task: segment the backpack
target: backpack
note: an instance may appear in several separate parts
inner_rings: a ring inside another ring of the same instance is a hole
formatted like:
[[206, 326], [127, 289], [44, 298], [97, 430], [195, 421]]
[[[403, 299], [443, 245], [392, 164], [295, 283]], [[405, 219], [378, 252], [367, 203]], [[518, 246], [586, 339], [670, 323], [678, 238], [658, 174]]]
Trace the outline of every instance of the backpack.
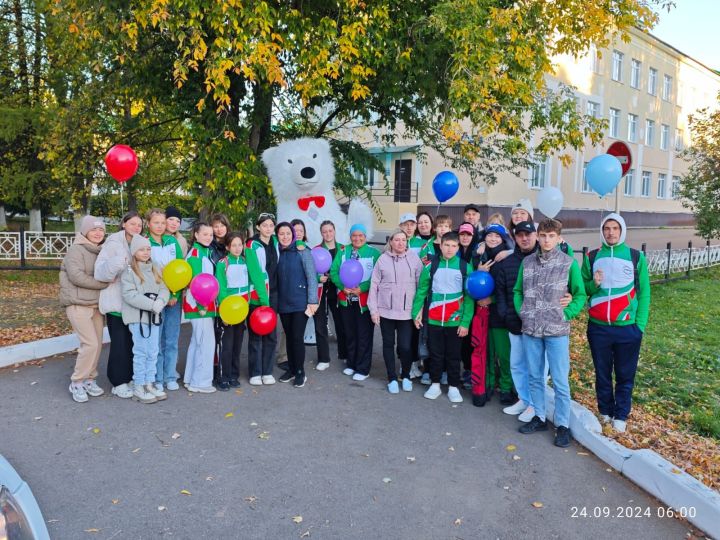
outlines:
[[[639, 282], [639, 278], [637, 270], [637, 266], [639, 261], [640, 256], [640, 252], [634, 248], [630, 247], [631, 257], [633, 269], [634, 279], [634, 287], [636, 291], [640, 291]], [[595, 249], [590, 251], [589, 251], [587, 255], [589, 260], [591, 275], [592, 273], [595, 259], [600, 249]]]

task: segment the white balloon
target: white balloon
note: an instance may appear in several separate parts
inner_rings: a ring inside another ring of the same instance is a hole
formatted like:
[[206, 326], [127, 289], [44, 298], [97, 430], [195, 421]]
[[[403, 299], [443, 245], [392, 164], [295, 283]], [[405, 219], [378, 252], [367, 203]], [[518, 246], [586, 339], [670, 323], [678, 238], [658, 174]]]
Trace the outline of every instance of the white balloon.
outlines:
[[550, 218], [554, 218], [562, 208], [563, 204], [563, 194], [559, 188], [551, 186], [547, 186], [539, 192], [537, 199], [537, 207], [544, 215]]

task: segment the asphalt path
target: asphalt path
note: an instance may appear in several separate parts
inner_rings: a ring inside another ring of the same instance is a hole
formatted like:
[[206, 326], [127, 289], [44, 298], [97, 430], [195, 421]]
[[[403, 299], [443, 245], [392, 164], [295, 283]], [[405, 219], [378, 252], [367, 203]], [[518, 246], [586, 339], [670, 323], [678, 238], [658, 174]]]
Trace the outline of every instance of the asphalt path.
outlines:
[[[251, 538], [380, 538], [384, 539], [569, 538], [684, 538], [690, 527], [685, 522], [659, 516], [661, 504], [575, 443], [567, 450], [552, 445], [552, 432], [520, 435], [516, 418], [502, 414], [497, 398], [483, 408], [474, 408], [469, 401], [453, 406], [444, 395], [434, 402], [422, 398], [425, 388], [417, 382], [412, 393], [387, 394], [378, 331], [375, 338], [372, 377], [358, 384], [343, 375], [337, 361], [325, 372], [314, 371], [315, 351], [308, 347], [308, 384], [300, 390], [286, 384], [253, 388], [244, 381], [240, 391], [202, 395], [176, 390], [164, 402], [147, 405], [106, 395], [84, 404], [73, 403], [67, 388], [75, 354], [60, 355], [42, 363], [0, 370], [0, 450], [32, 488], [45, 515], [52, 539]], [[110, 390], [104, 374], [108, 347], [102, 353], [100, 385]], [[186, 326], [181, 337], [182, 359], [190, 335]]]

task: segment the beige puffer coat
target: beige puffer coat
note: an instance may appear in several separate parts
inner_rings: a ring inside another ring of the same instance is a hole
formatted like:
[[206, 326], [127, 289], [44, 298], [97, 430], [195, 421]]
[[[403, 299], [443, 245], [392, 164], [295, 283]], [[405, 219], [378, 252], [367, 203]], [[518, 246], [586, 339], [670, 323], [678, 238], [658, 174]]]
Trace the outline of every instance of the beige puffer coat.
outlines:
[[108, 283], [99, 281], [94, 278], [94, 269], [96, 260], [101, 249], [101, 245], [95, 245], [83, 235], [78, 233], [73, 244], [69, 249], [62, 263], [59, 276], [60, 286], [59, 300], [62, 307], [74, 305], [89, 306], [98, 306], [100, 291], [107, 287]]

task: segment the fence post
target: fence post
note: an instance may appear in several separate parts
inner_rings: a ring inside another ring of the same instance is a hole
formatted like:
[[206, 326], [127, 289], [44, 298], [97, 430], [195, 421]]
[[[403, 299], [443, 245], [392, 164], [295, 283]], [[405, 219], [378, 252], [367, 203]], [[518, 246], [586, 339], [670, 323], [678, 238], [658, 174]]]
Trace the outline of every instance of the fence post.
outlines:
[[686, 276], [690, 276], [692, 261], [692, 241], [688, 241], [688, 265], [686, 273]]
[[710, 241], [709, 238], [706, 242], [707, 262], [707, 268], [711, 267], [710, 266], [710, 252], [711, 250]]
[[25, 231], [24, 226], [20, 225], [20, 235], [19, 239], [20, 245], [20, 268], [23, 269], [26, 267], [25, 250], [25, 238], [24, 233]]
[[667, 261], [667, 265], [665, 275], [665, 280], [669, 279], [670, 275], [671, 257], [671, 242], [667, 242], [667, 250], [668, 254]]

